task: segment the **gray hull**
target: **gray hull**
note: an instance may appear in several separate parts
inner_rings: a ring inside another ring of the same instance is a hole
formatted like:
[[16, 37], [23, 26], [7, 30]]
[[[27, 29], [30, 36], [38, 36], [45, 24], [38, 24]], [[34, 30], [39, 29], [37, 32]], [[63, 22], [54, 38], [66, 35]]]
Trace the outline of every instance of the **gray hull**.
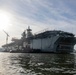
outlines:
[[74, 46], [74, 41], [73, 43], [74, 39], [75, 38], [69, 37], [63, 37], [57, 36], [53, 36], [49, 38], [37, 39], [32, 39], [30, 43], [30, 49], [35, 50], [33, 51], [38, 52], [39, 49], [41, 52], [48, 52], [61, 53], [68, 53], [73, 52]]

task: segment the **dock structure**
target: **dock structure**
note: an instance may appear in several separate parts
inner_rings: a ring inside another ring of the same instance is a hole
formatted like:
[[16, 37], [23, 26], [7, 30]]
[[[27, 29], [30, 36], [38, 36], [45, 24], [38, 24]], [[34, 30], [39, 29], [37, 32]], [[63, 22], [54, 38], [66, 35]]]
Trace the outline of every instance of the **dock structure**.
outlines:
[[[13, 38], [11, 43], [7, 44], [7, 43], [4, 45], [1, 46], [5, 49], [5, 52], [12, 52], [10, 51], [14, 52], [29, 52], [26, 50], [29, 50], [30, 38], [34, 36], [33, 35], [31, 31], [33, 31], [29, 28], [31, 27], [29, 25], [28, 28], [29, 29], [25, 30], [24, 31], [21, 35], [22, 35], [21, 39], [17, 39]], [[27, 49], [24, 51], [25, 47]], [[26, 32], [27, 30], [27, 32], [27, 35]]]
[[5, 50], [6, 51], [10, 52], [11, 51], [15, 51], [23, 49], [21, 48], [22, 46], [22, 41], [21, 40], [17, 40], [17, 41], [12, 42], [8, 44], [6, 44], [2, 46]]

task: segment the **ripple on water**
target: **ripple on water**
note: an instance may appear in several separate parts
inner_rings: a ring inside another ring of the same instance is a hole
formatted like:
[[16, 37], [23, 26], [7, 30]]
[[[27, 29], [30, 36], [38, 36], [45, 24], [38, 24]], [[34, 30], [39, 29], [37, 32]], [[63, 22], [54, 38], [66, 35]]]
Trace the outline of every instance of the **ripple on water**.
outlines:
[[76, 67], [75, 69], [76, 64], [75, 66], [76, 60], [76, 54], [40, 54], [24, 53], [20, 54], [22, 53], [0, 53], [0, 75], [57, 75], [57, 74], [61, 75], [65, 74], [65, 75], [69, 74], [68, 75], [72, 74], [76, 74]]

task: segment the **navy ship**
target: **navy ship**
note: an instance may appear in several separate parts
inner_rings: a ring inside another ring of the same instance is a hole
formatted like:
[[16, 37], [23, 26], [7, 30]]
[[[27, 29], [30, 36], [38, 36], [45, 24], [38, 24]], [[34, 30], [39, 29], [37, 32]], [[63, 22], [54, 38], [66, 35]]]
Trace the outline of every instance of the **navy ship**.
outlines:
[[26, 53], [32, 52], [36, 52], [36, 53], [40, 52], [43, 53], [41, 52], [45, 53], [43, 52], [50, 53], [70, 53], [74, 51], [74, 46], [76, 42], [76, 38], [75, 38], [74, 34], [67, 32], [62, 31], [58, 30], [60, 31], [56, 30], [49, 31], [51, 30], [49, 30], [39, 33], [33, 35], [32, 32], [32, 31], [29, 26], [28, 29], [22, 33], [22, 35], [21, 39], [12, 39], [13, 42], [12, 42], [8, 44], [6, 44], [2, 46], [6, 51], [11, 52], [28, 52]]

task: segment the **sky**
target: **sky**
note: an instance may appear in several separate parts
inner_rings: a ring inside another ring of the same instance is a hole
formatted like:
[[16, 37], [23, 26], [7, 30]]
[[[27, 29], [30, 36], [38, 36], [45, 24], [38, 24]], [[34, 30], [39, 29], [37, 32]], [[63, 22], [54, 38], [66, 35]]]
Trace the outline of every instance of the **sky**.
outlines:
[[33, 34], [36, 33], [46, 30], [60, 30], [73, 33], [76, 35], [76, 30], [75, 32], [76, 28], [76, 0], [0, 0], [0, 46], [6, 43], [6, 34], [3, 32], [5, 31], [9, 34], [10, 38], [9, 36], [8, 42], [10, 42], [12, 38], [12, 37], [21, 38], [21, 36], [22, 32], [28, 28], [29, 25], [32, 30]]

